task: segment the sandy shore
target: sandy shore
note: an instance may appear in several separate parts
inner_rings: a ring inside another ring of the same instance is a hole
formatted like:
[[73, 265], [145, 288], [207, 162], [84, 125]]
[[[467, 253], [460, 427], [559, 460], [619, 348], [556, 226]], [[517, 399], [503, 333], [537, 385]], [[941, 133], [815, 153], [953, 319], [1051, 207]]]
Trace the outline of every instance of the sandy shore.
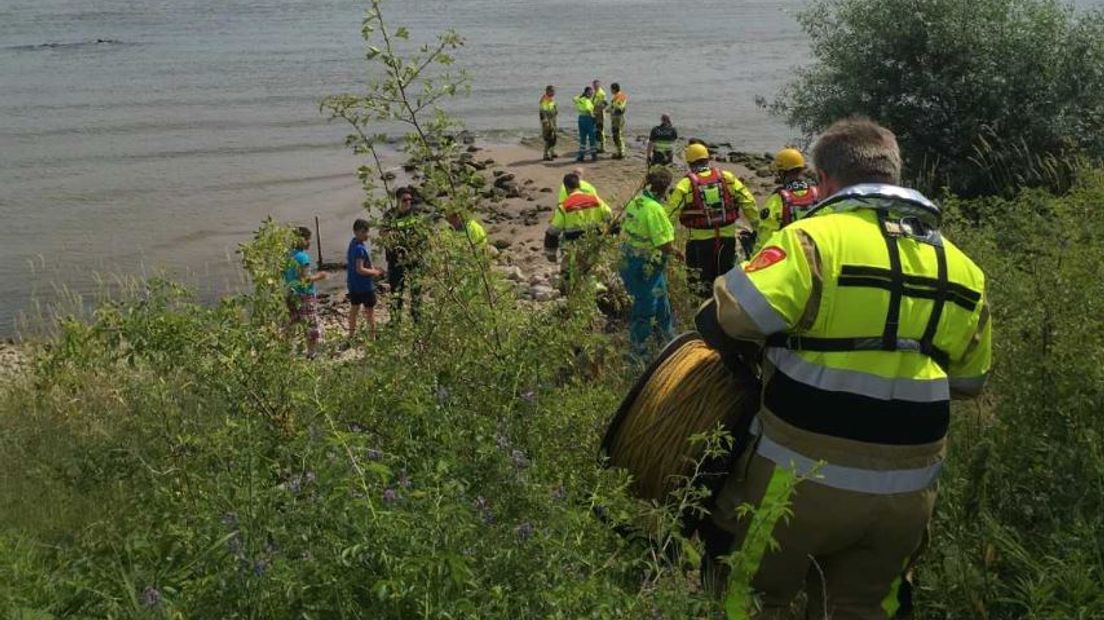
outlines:
[[[562, 157], [550, 162], [543, 161], [539, 138], [535, 136], [512, 143], [483, 143], [478, 140], [466, 147], [470, 159], [478, 164], [487, 180], [487, 194], [477, 214], [487, 231], [491, 243], [501, 250], [494, 262], [515, 285], [519, 296], [535, 298], [535, 288], [545, 291], [553, 286], [558, 267], [544, 257], [542, 249], [544, 231], [550, 221], [563, 175], [581, 167], [585, 179], [592, 183], [615, 211], [621, 210], [639, 188], [646, 168], [642, 140], [639, 136], [630, 144], [625, 160], [614, 160], [603, 154], [597, 162], [578, 163], [574, 160], [575, 142], [569, 138], [562, 138], [558, 149]], [[349, 191], [332, 209], [322, 224], [327, 261], [343, 262], [343, 251], [348, 239], [343, 230], [359, 212], [360, 191]], [[733, 156], [739, 163], [719, 161], [715, 164], [741, 178], [761, 203], [775, 186], [765, 168], [766, 160], [762, 154], [741, 154]], [[343, 334], [346, 314], [344, 273], [340, 269], [320, 285], [323, 301], [322, 314], [331, 340]], [[27, 360], [24, 348], [21, 344], [1, 344], [0, 349], [0, 375], [25, 366]], [[388, 320], [385, 298], [376, 310], [381, 323]], [[401, 161], [392, 162], [392, 169], [403, 179]], [[514, 187], [512, 191], [493, 191], [497, 180], [504, 186]], [[720, 147], [714, 157], [728, 158], [729, 150]]]

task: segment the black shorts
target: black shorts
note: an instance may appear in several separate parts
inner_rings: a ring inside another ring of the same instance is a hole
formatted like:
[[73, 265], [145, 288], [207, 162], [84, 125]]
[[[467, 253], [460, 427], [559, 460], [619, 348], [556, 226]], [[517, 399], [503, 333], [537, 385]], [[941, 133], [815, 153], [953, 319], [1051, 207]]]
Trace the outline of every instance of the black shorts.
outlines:
[[370, 291], [366, 292], [349, 292], [348, 297], [350, 304], [355, 306], [360, 305], [366, 306], [368, 308], [374, 308], [377, 304], [377, 296], [375, 291]]

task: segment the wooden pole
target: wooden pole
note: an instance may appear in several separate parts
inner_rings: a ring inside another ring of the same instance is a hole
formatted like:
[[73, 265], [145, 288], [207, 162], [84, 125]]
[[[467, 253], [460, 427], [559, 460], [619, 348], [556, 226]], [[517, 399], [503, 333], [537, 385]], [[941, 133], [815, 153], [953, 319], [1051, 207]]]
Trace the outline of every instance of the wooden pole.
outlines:
[[320, 237], [319, 219], [317, 215], [314, 217], [315, 227], [316, 247], [318, 258], [318, 268], [321, 269], [323, 264], [322, 246], [321, 235]]

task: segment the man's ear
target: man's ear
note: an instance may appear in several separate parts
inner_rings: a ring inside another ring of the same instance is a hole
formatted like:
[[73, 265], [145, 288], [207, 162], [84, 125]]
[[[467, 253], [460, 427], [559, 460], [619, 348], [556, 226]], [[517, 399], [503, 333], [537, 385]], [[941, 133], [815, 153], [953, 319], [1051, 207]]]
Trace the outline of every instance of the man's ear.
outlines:
[[816, 171], [818, 180], [818, 184], [824, 196], [830, 196], [840, 189], [837, 182], [832, 177], [818, 168]]

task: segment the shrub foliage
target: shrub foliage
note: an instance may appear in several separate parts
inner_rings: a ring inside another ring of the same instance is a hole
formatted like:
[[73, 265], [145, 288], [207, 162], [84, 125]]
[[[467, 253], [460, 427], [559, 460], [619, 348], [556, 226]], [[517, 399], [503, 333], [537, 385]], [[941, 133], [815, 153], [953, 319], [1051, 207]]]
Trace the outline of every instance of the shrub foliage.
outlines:
[[877, 119], [896, 133], [907, 159], [909, 176], [936, 190], [946, 186], [963, 196], [1012, 192], [1017, 185], [1063, 186], [1070, 177], [1064, 158], [1067, 152], [1082, 152], [1096, 159], [1104, 158], [1104, 21], [1099, 11], [1078, 12], [1056, 0], [816, 0], [798, 16], [811, 46], [815, 63], [798, 71], [792, 81], [770, 104], [770, 109], [810, 135], [845, 116], [858, 113]]

